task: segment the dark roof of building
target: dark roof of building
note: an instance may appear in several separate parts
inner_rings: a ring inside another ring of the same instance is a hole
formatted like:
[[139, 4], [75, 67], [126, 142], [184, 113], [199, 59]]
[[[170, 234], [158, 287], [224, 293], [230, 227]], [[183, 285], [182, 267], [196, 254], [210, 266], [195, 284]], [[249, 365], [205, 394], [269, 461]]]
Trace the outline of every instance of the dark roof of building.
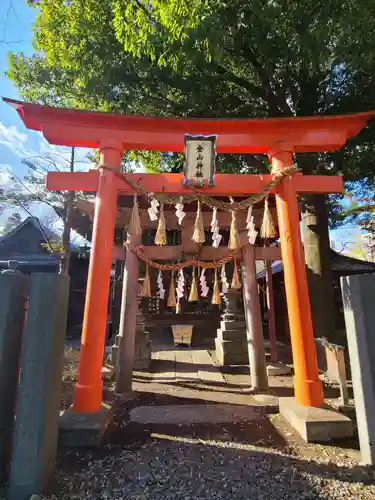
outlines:
[[34, 217], [27, 217], [22, 223], [5, 235], [0, 238], [0, 258], [9, 259], [18, 256], [22, 256], [36, 254], [46, 254], [47, 250], [41, 245], [47, 241], [59, 239], [56, 233], [55, 233], [47, 227], [42, 225], [38, 219]]
[[[357, 259], [338, 253], [331, 249], [332, 261], [332, 270], [336, 273], [342, 275], [354, 274], [371, 273], [375, 273], [375, 263], [373, 262], [365, 261]], [[283, 266], [282, 261], [274, 261], [272, 264], [272, 274], [283, 272]], [[257, 279], [265, 279], [265, 271], [264, 269], [257, 274]]]

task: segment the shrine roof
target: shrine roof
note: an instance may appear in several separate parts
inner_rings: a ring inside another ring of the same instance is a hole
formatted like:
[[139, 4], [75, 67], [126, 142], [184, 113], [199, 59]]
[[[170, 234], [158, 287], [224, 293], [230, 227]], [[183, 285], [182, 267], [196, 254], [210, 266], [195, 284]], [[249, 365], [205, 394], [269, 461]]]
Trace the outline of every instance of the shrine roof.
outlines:
[[41, 131], [50, 143], [58, 145], [98, 148], [103, 141], [110, 139], [122, 142], [124, 149], [137, 150], [154, 150], [172, 152], [183, 152], [185, 134], [217, 134], [217, 153], [268, 153], [275, 143], [282, 141], [292, 144], [295, 152], [312, 152], [334, 150], [342, 147], [349, 138], [359, 133], [368, 120], [374, 115], [375, 111], [344, 115], [333, 115], [302, 117], [231, 119], [205, 119], [140, 116], [87, 111], [75, 109], [51, 107], [4, 98], [2, 99], [9, 104], [17, 111], [27, 128], [34, 130]]
[[[351, 274], [362, 273], [375, 273], [375, 263], [373, 262], [361, 260], [341, 254], [331, 249], [332, 268], [333, 272], [343, 276]], [[283, 266], [282, 261], [274, 261], [272, 264], [272, 274], [277, 274], [283, 272]], [[261, 271], [257, 273], [257, 279], [265, 279], [266, 274], [264, 268]]]

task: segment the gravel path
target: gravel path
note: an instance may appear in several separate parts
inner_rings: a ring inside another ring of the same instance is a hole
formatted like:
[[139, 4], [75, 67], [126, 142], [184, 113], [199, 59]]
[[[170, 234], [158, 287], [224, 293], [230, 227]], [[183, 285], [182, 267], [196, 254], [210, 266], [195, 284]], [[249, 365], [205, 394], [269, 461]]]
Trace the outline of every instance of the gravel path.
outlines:
[[180, 437], [177, 441], [168, 436], [154, 434], [143, 445], [130, 449], [117, 447], [106, 450], [105, 458], [84, 457], [73, 454], [64, 456], [64, 466], [58, 471], [57, 479], [62, 487], [58, 495], [47, 497], [51, 499], [74, 499], [179, 500], [247, 499], [252, 498], [265, 500], [292, 499], [350, 499], [363, 500], [375, 498], [375, 472], [348, 463], [339, 465], [318, 459], [311, 460], [298, 458], [275, 450], [232, 442], [220, 442]]
[[[375, 500], [375, 471], [357, 466], [358, 453], [351, 442], [343, 443], [344, 447], [309, 445], [300, 441], [278, 416], [255, 418], [247, 422], [234, 422], [230, 424], [180, 425], [131, 424], [127, 412], [119, 413], [116, 417], [106, 445], [94, 451], [61, 451], [55, 476], [56, 483], [49, 496], [43, 496], [43, 500], [105, 499], [132, 500], [211, 500], [219, 499], [292, 500], [306, 499]], [[196, 389], [180, 387], [160, 387], [147, 381], [136, 381], [138, 396], [133, 402], [133, 407], [146, 406], [212, 403], [218, 399], [220, 403], [247, 404], [242, 400], [247, 397], [236, 391], [237, 378], [223, 395], [219, 388]], [[67, 373], [63, 395], [62, 408], [68, 407], [71, 401], [76, 357], [72, 350], [72, 373]]]

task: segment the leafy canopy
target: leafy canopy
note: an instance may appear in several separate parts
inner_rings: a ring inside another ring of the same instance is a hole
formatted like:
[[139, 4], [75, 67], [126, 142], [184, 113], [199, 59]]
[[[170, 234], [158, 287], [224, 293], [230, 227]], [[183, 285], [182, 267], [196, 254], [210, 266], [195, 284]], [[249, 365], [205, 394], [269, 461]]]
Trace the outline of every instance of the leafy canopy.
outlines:
[[[373, 15], [374, 0], [306, 0], [302, 3], [291, 0], [151, 0], [40, 0], [35, 2], [38, 12], [34, 35], [35, 56], [30, 57], [17, 53], [10, 54], [8, 73], [26, 99], [49, 104], [117, 112], [179, 116], [235, 117], [307, 115], [361, 111], [375, 108], [375, 19]], [[315, 156], [313, 164], [299, 161], [304, 170], [344, 174], [347, 180], [366, 179], [370, 185], [373, 180], [372, 153], [375, 127], [370, 127], [338, 154]], [[232, 171], [263, 171], [267, 168], [262, 157], [219, 155], [219, 168]], [[153, 169], [175, 167], [176, 156], [134, 152], [129, 154], [128, 160], [137, 161]]]

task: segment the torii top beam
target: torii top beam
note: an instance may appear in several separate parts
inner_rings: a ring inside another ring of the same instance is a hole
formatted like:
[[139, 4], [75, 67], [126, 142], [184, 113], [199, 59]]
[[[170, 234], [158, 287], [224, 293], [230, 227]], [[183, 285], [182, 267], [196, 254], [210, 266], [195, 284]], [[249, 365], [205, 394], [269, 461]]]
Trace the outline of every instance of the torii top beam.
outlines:
[[50, 143], [58, 145], [97, 148], [107, 139], [115, 140], [123, 144], [124, 149], [133, 150], [154, 150], [170, 152], [183, 152], [185, 134], [217, 134], [217, 153], [250, 153], [267, 154], [272, 146], [281, 139], [293, 145], [295, 152], [320, 152], [339, 149], [350, 138], [356, 135], [375, 113], [371, 111], [348, 115], [254, 119], [183, 119], [143, 116], [135, 116], [83, 111], [71, 109], [50, 107], [4, 98], [2, 99], [16, 109], [27, 128], [40, 131]]

